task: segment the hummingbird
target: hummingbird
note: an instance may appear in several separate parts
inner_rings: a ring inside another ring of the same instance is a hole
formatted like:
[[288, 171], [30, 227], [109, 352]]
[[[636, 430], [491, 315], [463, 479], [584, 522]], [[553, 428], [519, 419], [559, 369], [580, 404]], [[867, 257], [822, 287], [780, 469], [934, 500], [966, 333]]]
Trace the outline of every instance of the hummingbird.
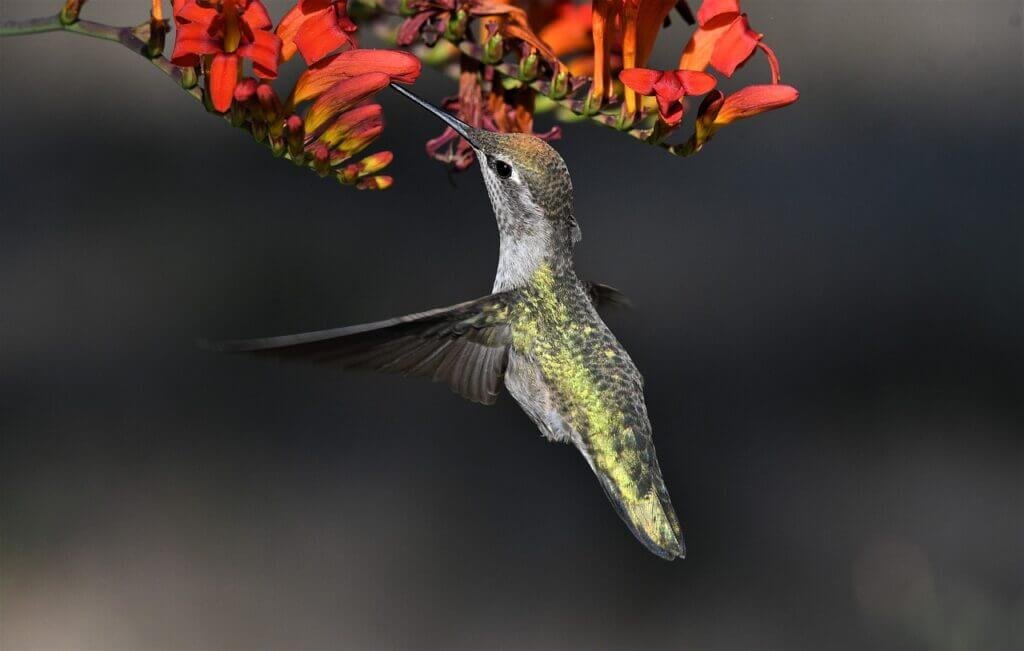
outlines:
[[573, 250], [582, 234], [574, 214], [572, 181], [564, 160], [548, 143], [530, 134], [493, 132], [472, 127], [394, 83], [391, 87], [441, 120], [471, 145], [479, 162], [500, 235], [497, 270], [491, 294], [462, 303], [366, 324], [269, 338], [230, 341], [208, 345], [215, 350], [302, 361], [348, 369], [362, 369], [425, 377], [448, 384], [455, 393], [480, 404], [494, 404], [503, 386], [548, 440], [573, 444], [584, 457], [620, 518], [647, 549], [667, 561], [686, 555], [683, 535], [658, 463], [643, 392], [643, 378], [627, 352], [599, 316], [597, 306], [627, 302], [610, 286], [580, 280], [574, 269]]

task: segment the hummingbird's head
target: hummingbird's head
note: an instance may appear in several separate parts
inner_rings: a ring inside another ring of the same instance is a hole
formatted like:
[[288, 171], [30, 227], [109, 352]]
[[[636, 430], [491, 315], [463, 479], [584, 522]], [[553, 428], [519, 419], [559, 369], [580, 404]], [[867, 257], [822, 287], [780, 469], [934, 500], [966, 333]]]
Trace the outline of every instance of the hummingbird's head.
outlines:
[[470, 144], [476, 153], [502, 237], [531, 240], [554, 253], [562, 251], [568, 253], [580, 237], [580, 231], [573, 215], [573, 194], [570, 176], [564, 161], [554, 148], [536, 136], [518, 133], [498, 133], [472, 127], [428, 103], [400, 86], [392, 84], [395, 89], [443, 121]]

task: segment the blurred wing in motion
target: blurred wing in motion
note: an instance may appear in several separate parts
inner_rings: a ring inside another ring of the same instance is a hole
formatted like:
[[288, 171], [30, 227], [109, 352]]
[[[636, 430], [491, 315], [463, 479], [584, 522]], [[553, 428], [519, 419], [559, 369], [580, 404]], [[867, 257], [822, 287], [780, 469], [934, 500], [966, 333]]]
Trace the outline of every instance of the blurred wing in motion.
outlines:
[[584, 285], [595, 308], [601, 311], [608, 307], [632, 307], [632, 303], [628, 297], [621, 291], [609, 285], [587, 281], [584, 281]]
[[456, 305], [366, 324], [307, 333], [257, 339], [200, 343], [204, 348], [220, 352], [249, 354], [348, 369], [361, 369], [423, 377], [449, 384], [453, 391], [472, 401], [492, 405], [500, 392], [507, 361], [510, 335], [507, 321], [510, 293], [498, 293]]

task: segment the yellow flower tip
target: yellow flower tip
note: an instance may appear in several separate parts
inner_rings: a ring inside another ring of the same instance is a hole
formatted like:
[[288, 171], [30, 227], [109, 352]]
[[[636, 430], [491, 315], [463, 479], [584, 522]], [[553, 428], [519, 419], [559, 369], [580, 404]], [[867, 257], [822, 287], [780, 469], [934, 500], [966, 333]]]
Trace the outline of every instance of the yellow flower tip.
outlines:
[[382, 151], [370, 155], [362, 159], [358, 164], [359, 169], [358, 173], [360, 177], [372, 175], [384, 169], [392, 162], [394, 156], [391, 151]]

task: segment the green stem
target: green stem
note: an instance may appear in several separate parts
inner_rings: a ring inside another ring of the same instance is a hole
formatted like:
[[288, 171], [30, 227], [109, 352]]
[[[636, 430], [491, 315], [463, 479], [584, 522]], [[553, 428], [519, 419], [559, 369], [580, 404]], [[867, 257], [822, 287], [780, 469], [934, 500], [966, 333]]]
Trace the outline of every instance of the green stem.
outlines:
[[54, 16], [39, 18], [35, 18], [19, 21], [4, 21], [0, 22], [0, 37], [26, 35], [54, 31], [62, 30], [66, 27], [60, 22], [59, 14]]
[[[59, 14], [47, 17], [34, 18], [17, 21], [0, 21], [0, 37], [9, 37], [61, 31], [118, 43], [147, 60], [166, 75], [180, 84], [182, 79], [182, 70], [163, 56], [148, 57], [148, 22], [135, 27], [119, 27], [86, 20], [79, 20], [67, 25], [63, 24]], [[198, 101], [202, 101], [202, 91], [197, 88], [183, 90]]]

